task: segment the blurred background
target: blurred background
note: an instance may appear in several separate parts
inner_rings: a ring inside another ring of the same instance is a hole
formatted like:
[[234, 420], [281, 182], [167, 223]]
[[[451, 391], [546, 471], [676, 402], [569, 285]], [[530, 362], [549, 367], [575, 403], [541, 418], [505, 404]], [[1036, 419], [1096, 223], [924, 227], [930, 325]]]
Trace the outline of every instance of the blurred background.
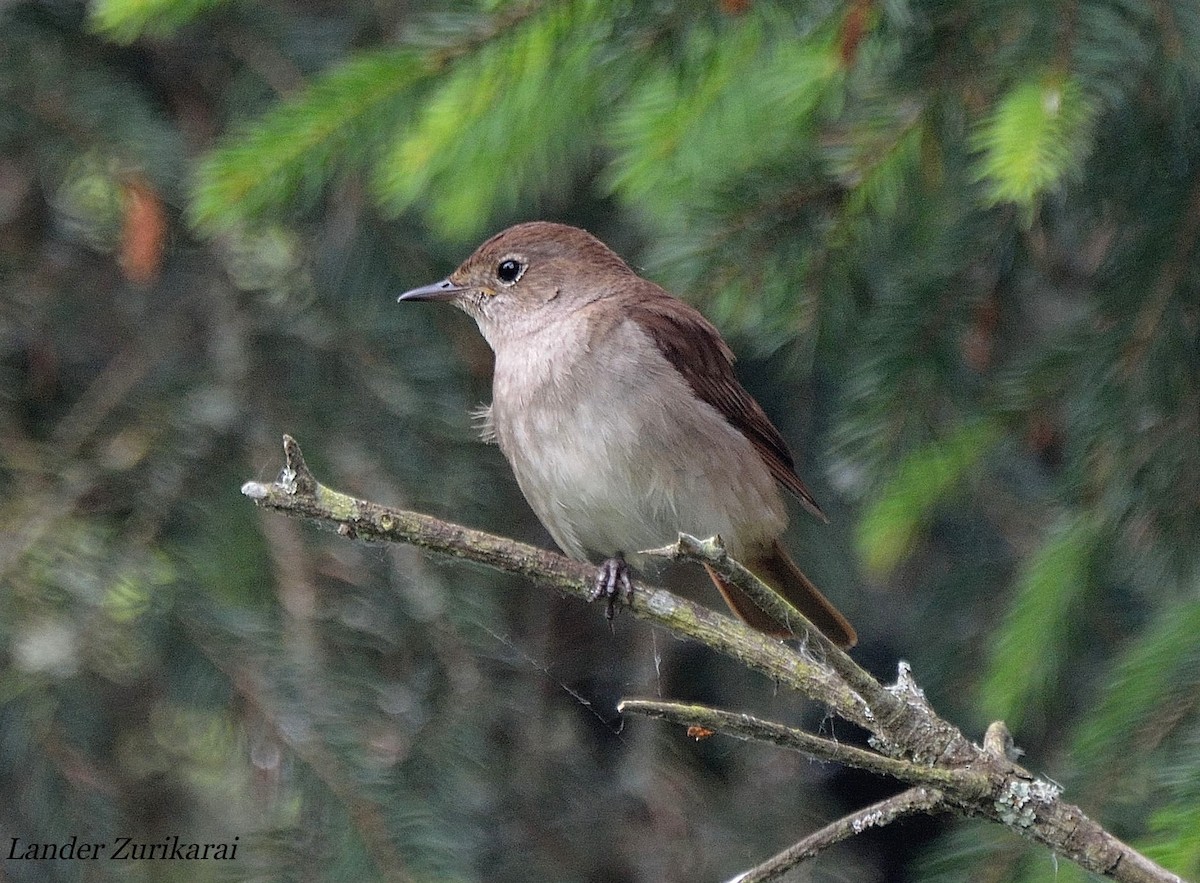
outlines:
[[[468, 412], [489, 397], [490, 354], [468, 318], [443, 307], [394, 304], [397, 292], [444, 277], [483, 237], [517, 220], [541, 218], [583, 225], [716, 322], [740, 356], [739, 373], [790, 441], [831, 525], [794, 513], [790, 549], [859, 628], [858, 660], [889, 681], [904, 658], [938, 710], [976, 739], [994, 718], [1008, 721], [1030, 767], [1063, 783], [1068, 799], [1178, 873], [1200, 875], [1200, 10], [1192, 0], [849, 0], [817, 2], [260, 2], [217, 0], [3, 0], [0, 24], [0, 844], [37, 842], [240, 838], [236, 862], [2, 862], [0, 879], [513, 881], [723, 880], [840, 814], [900, 789], [896, 784], [720, 737], [696, 744], [676, 729], [615, 714], [623, 695], [701, 699], [855, 740], [862, 734], [722, 658], [622, 617], [611, 634], [598, 611], [493, 573], [350, 540], [253, 508], [238, 486], [277, 474], [282, 432], [297, 436], [319, 478], [341, 490], [549, 546], [498, 451], [477, 441]], [[789, 878], [819, 881], [1075, 881], [1086, 875], [995, 825], [941, 816], [909, 821], [834, 849]]]

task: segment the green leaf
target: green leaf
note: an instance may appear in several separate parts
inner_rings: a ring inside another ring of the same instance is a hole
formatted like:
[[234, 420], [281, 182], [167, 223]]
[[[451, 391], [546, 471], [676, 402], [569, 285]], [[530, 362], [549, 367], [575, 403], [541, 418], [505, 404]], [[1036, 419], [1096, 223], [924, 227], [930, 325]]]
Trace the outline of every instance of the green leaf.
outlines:
[[1052, 693], [1063, 655], [1058, 651], [1070, 629], [1072, 612], [1089, 583], [1088, 567], [1100, 535], [1098, 522], [1087, 514], [1073, 513], [1062, 518], [1053, 528], [1043, 544], [1026, 564], [1018, 578], [1011, 608], [993, 643], [992, 657], [980, 688], [978, 706], [991, 718], [1002, 718], [1015, 730], [1031, 708], [1042, 702]]
[[1095, 109], [1085, 96], [1079, 83], [1069, 77], [1046, 75], [1019, 83], [1004, 96], [974, 134], [973, 146], [981, 152], [976, 169], [977, 178], [986, 183], [988, 199], [991, 203], [1011, 202], [1030, 210], [1039, 198], [1082, 164], [1090, 148]]
[[278, 106], [203, 160], [197, 169], [191, 214], [196, 225], [210, 230], [230, 228], [282, 207], [303, 193], [322, 187], [348, 155], [363, 151], [362, 140], [379, 126], [379, 117], [397, 113], [408, 90], [430, 73], [430, 66], [419, 53], [403, 48], [361, 54], [317, 79], [304, 92]]
[[93, 0], [91, 7], [92, 26], [99, 32], [118, 42], [128, 43], [144, 35], [162, 37], [212, 9], [230, 2], [230, 0]]
[[912, 549], [937, 504], [946, 498], [993, 445], [999, 435], [996, 428], [987, 423], [975, 422], [963, 426], [950, 436], [916, 449], [908, 455], [859, 522], [856, 539], [859, 554], [869, 572], [876, 578], [885, 577]]

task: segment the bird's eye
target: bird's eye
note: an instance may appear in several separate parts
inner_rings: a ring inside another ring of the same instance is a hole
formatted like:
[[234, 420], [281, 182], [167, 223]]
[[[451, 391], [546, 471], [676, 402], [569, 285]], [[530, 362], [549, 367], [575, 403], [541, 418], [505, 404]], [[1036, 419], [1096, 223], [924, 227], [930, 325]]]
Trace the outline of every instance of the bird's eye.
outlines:
[[523, 264], [517, 260], [512, 258], [506, 258], [499, 263], [496, 270], [497, 276], [501, 282], [511, 285], [517, 281], [521, 276], [525, 268]]

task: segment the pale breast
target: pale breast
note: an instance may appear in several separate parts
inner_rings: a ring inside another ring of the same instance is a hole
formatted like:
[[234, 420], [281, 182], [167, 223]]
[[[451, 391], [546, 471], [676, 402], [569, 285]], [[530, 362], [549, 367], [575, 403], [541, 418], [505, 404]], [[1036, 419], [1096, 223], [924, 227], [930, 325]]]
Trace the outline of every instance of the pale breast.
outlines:
[[508, 344], [497, 349], [492, 418], [497, 438], [530, 505], [563, 550], [575, 558], [633, 553], [672, 542], [680, 530], [704, 537], [720, 533], [734, 554], [780, 535], [787, 521], [783, 500], [765, 464], [743, 435], [707, 404], [701, 402], [638, 326], [627, 321], [598, 328], [578, 314], [518, 346]]

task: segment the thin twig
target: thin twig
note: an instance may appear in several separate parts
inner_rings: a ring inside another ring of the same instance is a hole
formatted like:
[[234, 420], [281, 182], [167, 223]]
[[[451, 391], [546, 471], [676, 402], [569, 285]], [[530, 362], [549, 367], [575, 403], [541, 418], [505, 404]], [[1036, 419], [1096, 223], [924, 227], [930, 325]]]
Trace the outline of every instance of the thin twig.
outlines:
[[899, 819], [916, 814], [934, 812], [944, 806], [945, 798], [937, 789], [917, 787], [909, 789], [843, 817], [816, 831], [762, 863], [735, 877], [728, 883], [762, 883], [778, 879], [805, 859], [814, 857], [835, 844], [871, 828], [883, 827]]
[[974, 793], [979, 796], [987, 795], [990, 785], [986, 773], [968, 768], [952, 768], [913, 763], [810, 734], [798, 729], [743, 713], [737, 713], [696, 704], [639, 699], [625, 699], [618, 704], [618, 711], [624, 714], [638, 714], [691, 727], [697, 727], [745, 740], [766, 742], [800, 752], [819, 760], [833, 762], [892, 777], [906, 783], [940, 788], [953, 787], [957, 793]]

